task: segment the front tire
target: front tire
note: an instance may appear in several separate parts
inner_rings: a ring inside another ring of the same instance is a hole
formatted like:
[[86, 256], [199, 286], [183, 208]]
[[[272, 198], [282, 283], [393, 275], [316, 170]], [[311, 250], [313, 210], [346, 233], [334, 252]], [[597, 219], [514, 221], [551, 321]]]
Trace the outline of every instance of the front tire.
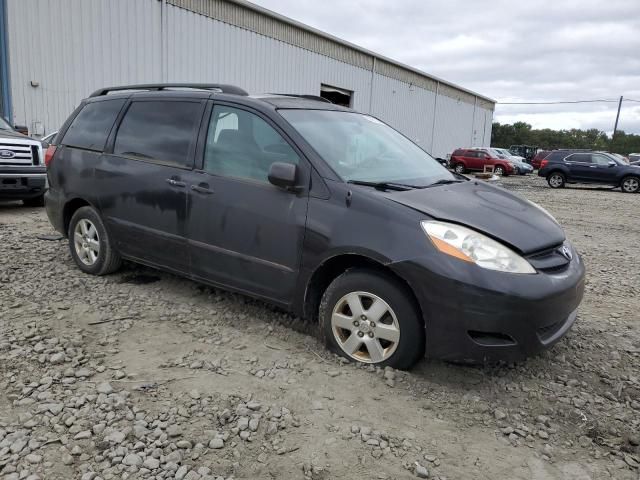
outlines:
[[566, 180], [565, 176], [560, 172], [553, 172], [547, 176], [547, 181], [550, 187], [555, 189], [559, 188], [563, 188], [565, 186]]
[[621, 190], [626, 193], [636, 193], [640, 191], [640, 177], [630, 176], [626, 176], [628, 177], [623, 178], [621, 184]]
[[103, 275], [115, 272], [121, 265], [121, 257], [115, 249], [99, 214], [93, 207], [86, 206], [78, 209], [73, 215], [69, 225], [68, 236], [71, 255], [76, 264], [83, 272], [95, 275]]
[[348, 359], [379, 366], [389, 366], [400, 369], [408, 369], [424, 356], [425, 342], [425, 333], [424, 324], [414, 300], [404, 285], [391, 276], [371, 270], [353, 269], [342, 274], [331, 283], [323, 295], [319, 310], [319, 316], [322, 334], [327, 347], [334, 352]]
[[494, 173], [499, 176], [506, 176], [504, 167], [500, 166], [496, 166], [494, 169]]
[[466, 168], [464, 164], [460, 163], [457, 163], [454, 168], [454, 171], [458, 174], [463, 174], [466, 172]]

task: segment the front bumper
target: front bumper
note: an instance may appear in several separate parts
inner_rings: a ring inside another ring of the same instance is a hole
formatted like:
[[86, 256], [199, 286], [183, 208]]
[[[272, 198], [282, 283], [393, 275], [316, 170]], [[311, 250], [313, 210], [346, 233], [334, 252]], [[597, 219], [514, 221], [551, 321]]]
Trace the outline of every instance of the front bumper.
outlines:
[[43, 195], [48, 186], [47, 182], [46, 169], [43, 167], [17, 168], [7, 168], [0, 169], [0, 199], [26, 199], [36, 197]]
[[491, 271], [453, 259], [445, 259], [440, 255], [439, 266], [434, 268], [432, 259], [419, 259], [393, 264], [393, 269], [409, 282], [420, 304], [424, 317], [427, 341], [426, 348], [427, 356], [454, 361], [516, 361], [535, 354], [553, 345], [567, 333], [576, 319], [578, 307], [583, 297], [585, 268], [577, 252], [572, 261], [561, 271], [531, 275], [517, 275]]

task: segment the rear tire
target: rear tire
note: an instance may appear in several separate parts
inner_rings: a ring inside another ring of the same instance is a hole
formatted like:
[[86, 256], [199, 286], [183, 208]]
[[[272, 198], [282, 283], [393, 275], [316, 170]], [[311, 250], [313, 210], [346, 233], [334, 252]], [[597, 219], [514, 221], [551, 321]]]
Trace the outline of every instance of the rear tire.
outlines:
[[564, 188], [566, 181], [565, 175], [560, 172], [551, 172], [547, 177], [547, 181], [550, 187], [555, 189], [558, 188]]
[[626, 193], [638, 193], [640, 190], [640, 177], [632, 176], [627, 176], [622, 179], [621, 184], [621, 190]]
[[380, 366], [389, 366], [400, 369], [408, 369], [424, 356], [425, 344], [425, 329], [418, 307], [406, 287], [393, 277], [377, 271], [362, 269], [352, 269], [339, 276], [329, 285], [322, 298], [319, 309], [320, 330], [328, 349], [350, 360]]
[[71, 255], [77, 265], [83, 272], [95, 275], [104, 275], [112, 273], [120, 268], [122, 261], [120, 256], [115, 249], [112, 241], [107, 232], [103, 222], [98, 213], [93, 207], [86, 206], [78, 209], [73, 215], [69, 225], [68, 236]]
[[460, 163], [457, 163], [454, 168], [454, 171], [459, 174], [463, 174], [466, 172], [466, 168], [464, 164]]
[[44, 194], [41, 195], [36, 197], [21, 200], [26, 207], [42, 207], [45, 205]]

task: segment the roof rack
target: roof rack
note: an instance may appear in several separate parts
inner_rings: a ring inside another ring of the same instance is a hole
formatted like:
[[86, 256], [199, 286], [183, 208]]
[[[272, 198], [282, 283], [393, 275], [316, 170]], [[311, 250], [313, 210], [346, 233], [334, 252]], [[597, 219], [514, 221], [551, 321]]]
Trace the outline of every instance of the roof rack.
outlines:
[[214, 90], [219, 93], [236, 94], [234, 95], [248, 96], [247, 92], [239, 87], [233, 85], [223, 84], [209, 84], [187, 83], [164, 83], [160, 84], [147, 84], [127, 85], [98, 89], [89, 96], [94, 97], [106, 95], [111, 92], [134, 90], [159, 91], [169, 89], [186, 89], [209, 90]]
[[329, 100], [323, 97], [315, 95], [305, 94], [299, 94], [277, 93], [270, 93], [270, 95], [285, 96], [300, 98], [312, 100], [319, 101], [326, 103], [334, 103]]

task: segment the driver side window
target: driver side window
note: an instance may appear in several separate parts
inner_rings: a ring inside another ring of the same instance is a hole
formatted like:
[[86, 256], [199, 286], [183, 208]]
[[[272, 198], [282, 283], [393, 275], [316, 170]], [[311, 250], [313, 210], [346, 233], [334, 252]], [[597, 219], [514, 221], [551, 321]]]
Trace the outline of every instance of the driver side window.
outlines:
[[283, 162], [295, 164], [299, 163], [298, 155], [279, 133], [264, 120], [257, 115], [248, 111], [222, 105], [216, 105], [212, 113], [208, 131], [205, 149], [203, 169], [208, 173], [221, 176], [255, 180], [268, 183], [268, 173], [272, 163], [277, 162]]

